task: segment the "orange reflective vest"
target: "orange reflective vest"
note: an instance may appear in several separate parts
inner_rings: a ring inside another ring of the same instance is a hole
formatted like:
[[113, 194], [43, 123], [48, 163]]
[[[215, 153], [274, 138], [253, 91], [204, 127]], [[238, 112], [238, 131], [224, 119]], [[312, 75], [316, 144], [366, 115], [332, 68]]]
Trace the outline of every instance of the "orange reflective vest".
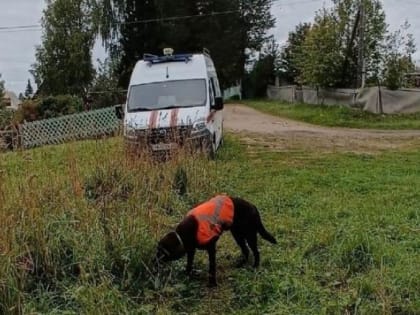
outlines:
[[187, 215], [191, 215], [195, 217], [198, 223], [197, 233], [196, 237], [199, 245], [205, 245], [213, 238], [221, 235], [223, 231], [231, 226], [233, 222], [234, 212], [234, 208], [233, 201], [227, 196], [219, 195], [189, 211]]

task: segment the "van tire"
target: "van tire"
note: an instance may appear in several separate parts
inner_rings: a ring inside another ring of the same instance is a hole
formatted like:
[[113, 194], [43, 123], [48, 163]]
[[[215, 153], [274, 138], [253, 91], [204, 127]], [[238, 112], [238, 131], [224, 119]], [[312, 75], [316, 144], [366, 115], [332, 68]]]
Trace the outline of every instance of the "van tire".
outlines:
[[224, 128], [223, 123], [222, 121], [221, 136], [219, 144], [219, 148], [223, 147], [224, 145]]
[[224, 137], [222, 134], [222, 136], [219, 143], [219, 148], [223, 147], [224, 145]]

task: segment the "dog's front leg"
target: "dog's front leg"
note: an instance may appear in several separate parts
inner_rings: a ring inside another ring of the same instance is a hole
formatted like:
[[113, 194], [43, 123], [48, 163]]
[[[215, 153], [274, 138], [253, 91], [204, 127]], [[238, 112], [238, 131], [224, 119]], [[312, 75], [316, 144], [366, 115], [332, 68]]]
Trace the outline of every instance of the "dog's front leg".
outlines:
[[217, 286], [216, 277], [216, 246], [215, 242], [214, 242], [210, 244], [207, 250], [208, 251], [209, 261], [209, 287], [213, 287]]
[[187, 262], [186, 271], [187, 275], [191, 275], [192, 273], [193, 264], [195, 253], [195, 248], [187, 252]]

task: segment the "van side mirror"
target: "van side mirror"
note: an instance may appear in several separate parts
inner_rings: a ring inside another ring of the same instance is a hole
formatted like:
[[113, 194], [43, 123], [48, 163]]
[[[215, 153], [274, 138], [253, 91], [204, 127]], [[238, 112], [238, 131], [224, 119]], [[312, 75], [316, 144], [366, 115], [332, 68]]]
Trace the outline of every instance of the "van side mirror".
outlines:
[[121, 105], [117, 105], [115, 108], [115, 113], [118, 119], [121, 119], [119, 120], [123, 119], [124, 115], [123, 110], [123, 106]]
[[216, 97], [215, 99], [215, 103], [213, 107], [214, 110], [222, 110], [224, 108], [224, 104], [223, 97]]

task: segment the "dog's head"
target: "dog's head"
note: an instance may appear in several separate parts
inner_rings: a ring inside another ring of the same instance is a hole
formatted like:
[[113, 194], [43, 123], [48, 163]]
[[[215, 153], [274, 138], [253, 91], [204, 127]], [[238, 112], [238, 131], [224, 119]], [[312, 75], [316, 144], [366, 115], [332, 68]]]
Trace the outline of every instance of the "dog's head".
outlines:
[[176, 260], [182, 258], [186, 253], [183, 242], [179, 236], [176, 232], [170, 232], [161, 239], [158, 244], [156, 258], [158, 262], [166, 262]]

